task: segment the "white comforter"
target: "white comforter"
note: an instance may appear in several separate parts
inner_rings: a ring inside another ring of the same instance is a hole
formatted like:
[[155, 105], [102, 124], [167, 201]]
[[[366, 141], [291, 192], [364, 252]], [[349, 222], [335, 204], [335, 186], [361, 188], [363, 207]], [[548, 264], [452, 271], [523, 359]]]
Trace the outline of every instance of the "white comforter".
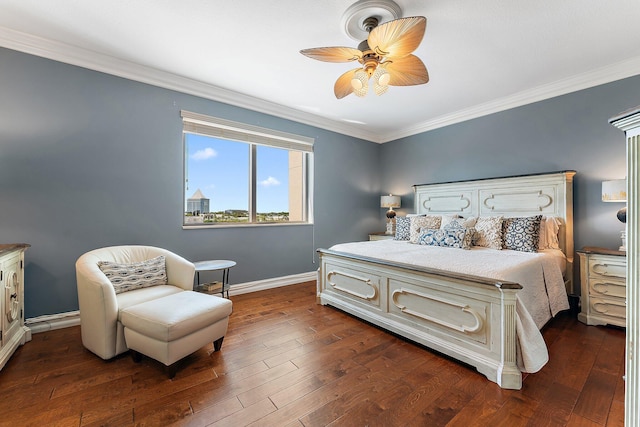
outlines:
[[516, 309], [517, 315], [517, 332], [520, 346], [518, 353], [520, 369], [525, 372], [537, 372], [548, 360], [548, 354], [545, 343], [539, 330], [544, 324], [559, 312], [569, 308], [562, 272], [565, 259], [560, 250], [546, 250], [536, 253], [530, 253], [508, 250], [498, 250], [475, 247], [469, 250], [418, 245], [403, 241], [387, 240], [378, 241], [356, 242], [334, 245], [331, 250], [413, 265], [519, 283], [523, 288], [518, 294]]

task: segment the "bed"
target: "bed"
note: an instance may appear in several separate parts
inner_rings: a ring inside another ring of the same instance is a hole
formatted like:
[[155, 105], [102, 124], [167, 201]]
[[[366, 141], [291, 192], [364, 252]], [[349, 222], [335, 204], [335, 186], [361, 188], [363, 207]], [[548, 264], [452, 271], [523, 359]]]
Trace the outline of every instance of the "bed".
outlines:
[[548, 361], [548, 352], [539, 329], [555, 314], [568, 308], [567, 294], [573, 294], [573, 222], [572, 191], [574, 171], [422, 185], [414, 186], [415, 215], [490, 219], [500, 217], [511, 220], [541, 215], [548, 220], [552, 217], [558, 226], [554, 249], [544, 249], [534, 252], [473, 247], [469, 250], [423, 245], [397, 240], [385, 240], [339, 244], [327, 249], [318, 249], [320, 260], [317, 294], [319, 303], [332, 306], [470, 365], [504, 389], [521, 389], [523, 372], [536, 372]]

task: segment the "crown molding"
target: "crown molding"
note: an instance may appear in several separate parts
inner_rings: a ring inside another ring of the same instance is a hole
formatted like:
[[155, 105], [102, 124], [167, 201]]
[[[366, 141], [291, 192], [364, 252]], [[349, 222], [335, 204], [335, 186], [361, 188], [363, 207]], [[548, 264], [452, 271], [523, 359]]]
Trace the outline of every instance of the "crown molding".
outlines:
[[636, 57], [565, 79], [461, 110], [426, 121], [413, 126], [382, 134], [377, 132], [368, 131], [363, 127], [355, 126], [341, 121], [333, 120], [205, 83], [81, 48], [16, 31], [0, 26], [0, 46], [10, 49], [151, 85], [219, 102], [270, 115], [376, 143], [384, 143], [502, 111], [640, 74], [640, 57]]
[[[614, 117], [609, 120], [609, 123], [625, 132], [635, 129], [640, 128], [640, 106], [636, 106], [621, 113]], [[635, 132], [635, 134], [640, 133], [640, 132]]]
[[388, 142], [454, 124], [544, 100], [633, 76], [640, 74], [640, 56], [639, 56], [564, 79], [481, 104], [423, 122], [415, 126], [403, 129], [384, 135], [383, 142]]
[[184, 77], [71, 45], [54, 41], [9, 29], [0, 26], [0, 46], [6, 48], [76, 66], [175, 91], [204, 98], [320, 128], [377, 143], [378, 135], [340, 121], [332, 120], [250, 96]]

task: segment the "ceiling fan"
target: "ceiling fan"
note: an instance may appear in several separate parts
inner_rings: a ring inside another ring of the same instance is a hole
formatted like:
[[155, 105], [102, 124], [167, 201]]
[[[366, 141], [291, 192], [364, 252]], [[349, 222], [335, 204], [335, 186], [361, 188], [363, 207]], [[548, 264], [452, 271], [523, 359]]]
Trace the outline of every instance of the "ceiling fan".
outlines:
[[[363, 4], [362, 0], [352, 6], [346, 19], [346, 32], [353, 37], [356, 32], [350, 31], [354, 20], [359, 20], [359, 25], [368, 35], [367, 39], [361, 42], [357, 48], [345, 47], [327, 47], [304, 49], [299, 52], [313, 59], [328, 62], [359, 62], [361, 66], [345, 73], [338, 78], [334, 86], [335, 97], [340, 99], [352, 93], [362, 97], [367, 94], [371, 78], [375, 93], [380, 96], [387, 91], [389, 86], [406, 86], [424, 84], [429, 80], [428, 72], [423, 62], [412, 53], [419, 45], [424, 35], [426, 27], [426, 18], [421, 16], [396, 19], [379, 25], [380, 16], [373, 15], [360, 19], [367, 11], [365, 7], [358, 7]], [[400, 9], [393, 3], [397, 9], [392, 12], [395, 16]]]

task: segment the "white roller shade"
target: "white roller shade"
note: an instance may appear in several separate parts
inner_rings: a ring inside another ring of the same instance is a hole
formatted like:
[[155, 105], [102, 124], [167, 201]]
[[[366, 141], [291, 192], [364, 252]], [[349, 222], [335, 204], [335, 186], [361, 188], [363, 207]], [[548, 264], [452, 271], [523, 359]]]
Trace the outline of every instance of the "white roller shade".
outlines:
[[220, 138], [251, 143], [292, 150], [308, 152], [313, 152], [313, 147], [314, 139], [307, 137], [287, 133], [245, 124], [182, 110], [181, 115], [183, 119], [183, 132], [189, 133], [200, 134]]

